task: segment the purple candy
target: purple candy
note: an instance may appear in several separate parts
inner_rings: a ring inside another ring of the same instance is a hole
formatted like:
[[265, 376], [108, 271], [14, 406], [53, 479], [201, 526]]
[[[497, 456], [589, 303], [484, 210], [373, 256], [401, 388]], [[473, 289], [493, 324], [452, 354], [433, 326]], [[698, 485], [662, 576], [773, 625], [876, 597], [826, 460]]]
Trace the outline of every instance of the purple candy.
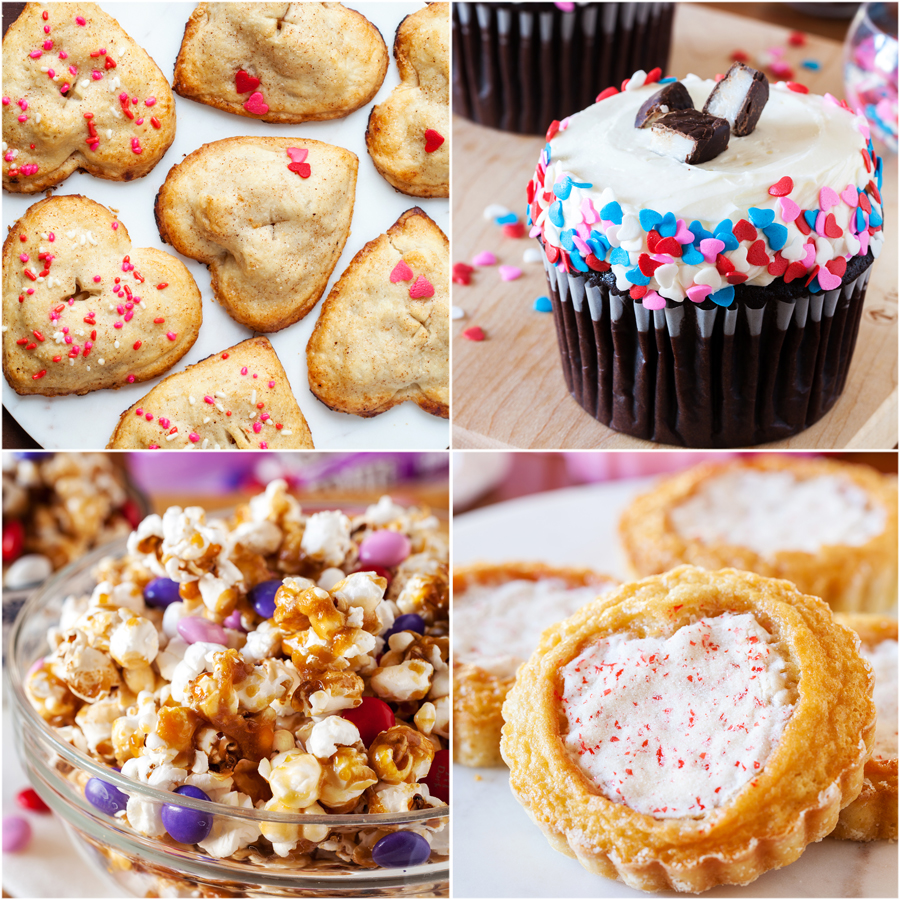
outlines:
[[244, 631], [241, 620], [241, 612], [237, 609], [224, 620], [223, 625], [225, 628]]
[[145, 602], [150, 606], [157, 607], [166, 607], [175, 602], [180, 602], [182, 599], [179, 592], [179, 583], [166, 578], [156, 578], [149, 582], [144, 589], [143, 593]]
[[412, 631], [421, 634], [425, 633], [426, 624], [423, 618], [416, 614], [405, 614], [396, 618], [391, 628], [382, 636], [387, 641], [393, 634], [405, 631]]
[[24, 849], [30, 841], [32, 836], [31, 827], [27, 820], [19, 816], [8, 816], [3, 818], [2, 827], [2, 849], [4, 853], [14, 853]]
[[[194, 844], [204, 840], [208, 835], [212, 827], [214, 815], [174, 804], [166, 804], [163, 808], [161, 814], [162, 822], [168, 833], [173, 839], [181, 843]], [[200, 789], [190, 785], [184, 785], [176, 789], [175, 793], [195, 799], [209, 801], [209, 796]]]
[[407, 536], [398, 532], [387, 530], [379, 530], [366, 537], [359, 546], [359, 562], [364, 565], [373, 565], [388, 568], [397, 566], [409, 556], [411, 551], [411, 542]]
[[372, 859], [378, 865], [385, 868], [403, 868], [420, 865], [428, 860], [430, 856], [430, 846], [426, 838], [414, 832], [399, 831], [387, 835], [379, 840], [372, 849]]
[[274, 616], [276, 607], [275, 598], [277, 591], [282, 585], [282, 580], [276, 579], [263, 582], [255, 586], [250, 592], [249, 597], [256, 612], [263, 618], [268, 619]]
[[117, 812], [125, 810], [127, 806], [128, 796], [116, 787], [96, 777], [91, 777], [85, 787], [85, 798], [100, 811], [110, 816], [115, 816]]
[[228, 640], [225, 631], [221, 626], [206, 619], [198, 617], [185, 617], [178, 620], [177, 629], [180, 636], [189, 644], [200, 642], [216, 643], [227, 646]]

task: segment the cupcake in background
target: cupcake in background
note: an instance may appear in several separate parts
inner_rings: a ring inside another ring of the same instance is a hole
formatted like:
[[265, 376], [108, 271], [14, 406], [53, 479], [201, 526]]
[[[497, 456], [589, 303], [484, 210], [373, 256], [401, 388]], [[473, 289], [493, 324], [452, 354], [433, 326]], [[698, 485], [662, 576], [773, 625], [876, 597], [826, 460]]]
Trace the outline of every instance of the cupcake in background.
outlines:
[[674, 12], [674, 3], [573, 3], [458, 2], [453, 4], [453, 111], [480, 124], [520, 134], [543, 134], [552, 119], [561, 119], [587, 106], [607, 83], [619, 84], [637, 69], [667, 68]]

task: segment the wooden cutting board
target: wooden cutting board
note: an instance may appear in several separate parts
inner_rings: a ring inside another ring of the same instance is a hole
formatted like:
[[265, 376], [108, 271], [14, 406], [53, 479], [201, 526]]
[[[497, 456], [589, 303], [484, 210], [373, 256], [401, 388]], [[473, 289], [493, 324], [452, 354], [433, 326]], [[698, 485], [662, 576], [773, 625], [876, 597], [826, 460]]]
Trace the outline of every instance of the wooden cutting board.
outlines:
[[[523, 277], [507, 283], [501, 280], [496, 267], [477, 269], [469, 286], [453, 285], [453, 304], [465, 310], [466, 318], [453, 322], [453, 444], [454, 448], [617, 449], [650, 449], [662, 446], [613, 432], [588, 415], [567, 392], [560, 365], [552, 315], [533, 311], [534, 298], [548, 293], [542, 264], [522, 262], [523, 250], [537, 246], [536, 240], [504, 238], [501, 229], [482, 215], [487, 204], [502, 204], [522, 216], [525, 208], [525, 188], [544, 142], [541, 137], [523, 137], [485, 128], [455, 116], [453, 164], [453, 261], [470, 261], [480, 250], [494, 251], [500, 263], [523, 268]], [[884, 162], [885, 244], [872, 272], [855, 355], [842, 398], [822, 420], [795, 437], [766, 446], [787, 449], [892, 449], [897, 443], [898, 365], [898, 275], [897, 158], [889, 155]], [[787, 47], [787, 30], [716, 10], [678, 3], [669, 73], [710, 78], [728, 69], [730, 52], [740, 48], [752, 55], [774, 46]], [[815, 91], [843, 96], [841, 45], [809, 35], [804, 48], [788, 47], [786, 60], [798, 66], [795, 78]], [[479, 325], [488, 337], [480, 343], [461, 337], [464, 328]], [[818, 72], [798, 68], [801, 60], [813, 58], [822, 64]]]

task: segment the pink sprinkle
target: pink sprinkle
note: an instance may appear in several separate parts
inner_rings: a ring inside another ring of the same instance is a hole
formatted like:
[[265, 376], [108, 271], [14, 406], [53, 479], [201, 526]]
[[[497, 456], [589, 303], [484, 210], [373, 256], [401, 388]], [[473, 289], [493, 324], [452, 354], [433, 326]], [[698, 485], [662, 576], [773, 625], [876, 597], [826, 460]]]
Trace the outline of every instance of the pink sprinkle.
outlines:
[[256, 433], [260, 433], [262, 429], [262, 425], [258, 422], [254, 422], [252, 427], [255, 434]]
[[666, 304], [666, 300], [655, 291], [652, 290], [647, 292], [642, 299], [642, 302], [645, 309], [657, 310], [665, 308]]
[[138, 408], [137, 410], [136, 408], [135, 414], [140, 417], [141, 416], [143, 415], [143, 412], [142, 408]]
[[267, 442], [260, 442], [259, 446], [261, 448], [259, 449], [267, 450], [268, 446]]
[[[274, 388], [275, 386], [275, 381], [269, 381], [268, 383], [268, 387], [270, 388]], [[254, 377], [256, 377], [255, 374]]]
[[73, 66], [69, 66], [68, 69], [69, 73], [73, 76], [77, 76], [77, 67]]
[[687, 294], [692, 301], [696, 303], [701, 303], [711, 292], [711, 287], [706, 285], [701, 285], [695, 284], [687, 289]]
[[483, 251], [475, 256], [472, 261], [472, 264], [476, 266], [488, 266], [496, 264], [497, 260], [496, 256], [489, 251]]
[[522, 274], [522, 269], [512, 266], [503, 265], [499, 267], [499, 273], [502, 280], [507, 281], [517, 280]]
[[214, 404], [214, 398], [208, 395], [204, 395], [204, 401], [210, 405]]
[[46, 51], [51, 51], [53, 48], [53, 42], [52, 40], [48, 40], [43, 43], [43, 49]]
[[114, 328], [119, 329], [123, 328], [123, 323], [121, 322], [115, 322], [114, 324]]
[[152, 421], [154, 417], [151, 413], [146, 413], [145, 417], [147, 421]]
[[55, 234], [51, 231], [48, 235], [48, 239], [51, 243], [55, 241]]
[[126, 380], [130, 383], [134, 383], [135, 381], [135, 376], [130, 374], [131, 375], [128, 375]]
[[60, 87], [60, 94], [64, 94], [68, 92], [71, 86], [70, 83], [66, 82]]
[[106, 55], [107, 52], [105, 48], [101, 47], [98, 51], [99, 55]]
[[177, 336], [176, 332], [168, 331], [166, 337], [171, 341], [172, 341], [176, 340]]
[[162, 428], [167, 430], [170, 426], [170, 420], [165, 417], [159, 417], [159, 423]]
[[12, 162], [15, 158], [15, 151], [10, 150], [4, 155], [4, 159], [9, 162]]
[[84, 26], [86, 25], [86, 21], [84, 17], [80, 16], [76, 16], [75, 20], [77, 25], [80, 26]]
[[27, 99], [21, 98], [18, 102], [19, 107], [24, 111], [27, 111], [28, 107]]
[[125, 322], [130, 322], [133, 317], [134, 313], [130, 310], [125, 313], [124, 318]]
[[43, 29], [45, 34], [49, 35], [51, 30], [49, 25], [45, 25]]
[[120, 103], [127, 102], [128, 100], [128, 96], [127, 92], [123, 92], [119, 94], [118, 98], [120, 102]]
[[149, 444], [148, 449], [152, 450], [159, 449], [159, 445], [155, 444]]
[[188, 435], [190, 442], [195, 443], [200, 440], [200, 436], [196, 432], [192, 432]]
[[20, 114], [18, 117], [18, 121], [21, 123], [25, 123], [26, 122], [28, 117], [24, 114]]
[[247, 375], [248, 371], [247, 367], [242, 367], [241, 372], [242, 375]]
[[114, 221], [111, 223], [111, 227], [113, 230], [117, 230], [118, 228], [118, 222]]
[[97, 70], [93, 70], [91, 74], [91, 78], [96, 81], [101, 80], [103, 76], [101, 72]]
[[61, 51], [59, 54], [59, 59], [62, 60], [66, 60], [68, 57], [68, 53], [65, 51]]
[[124, 314], [125, 310], [124, 306], [120, 304], [121, 305], [117, 305], [116, 309], [119, 314], [122, 315]]
[[251, 376], [255, 379], [258, 378], [258, 374], [256, 373], [255, 373]]
[[93, 277], [93, 281], [98, 284], [101, 280], [101, 276], [97, 275]]
[[73, 343], [73, 338], [68, 335], [64, 338], [64, 342], [69, 345]]
[[151, 107], [156, 104], [157, 101], [155, 97], [152, 96], [147, 98], [144, 102], [146, 107]]
[[143, 124], [144, 120], [143, 118], [139, 118], [135, 120], [135, 124], [138, 125], [138, 126]]
[[137, 104], [139, 101], [137, 97], [133, 97], [132, 96], [131, 101], [133, 105], [137, 105]]
[[52, 79], [54, 78], [56, 73], [53, 69], [48, 69], [47, 76], [48, 74], [48, 78]]
[[28, 254], [26, 253], [22, 253], [24, 254], [20, 254], [20, 259], [22, 263], [26, 263], [28, 262], [30, 258]]
[[9, 97], [4, 96], [2, 99], [2, 105], [7, 106], [5, 105], [10, 105], [11, 101]]
[[33, 51], [29, 54], [30, 58], [35, 59], [40, 58], [41, 54], [42, 56], [42, 51], [38, 50], [34, 51]]

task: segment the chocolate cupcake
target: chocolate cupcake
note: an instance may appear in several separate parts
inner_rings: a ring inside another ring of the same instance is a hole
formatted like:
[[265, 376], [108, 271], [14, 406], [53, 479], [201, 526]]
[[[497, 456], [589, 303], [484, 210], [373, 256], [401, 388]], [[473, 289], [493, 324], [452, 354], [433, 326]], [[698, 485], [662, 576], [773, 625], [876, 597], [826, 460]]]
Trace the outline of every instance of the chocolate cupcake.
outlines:
[[607, 89], [590, 108], [550, 127], [535, 176], [528, 186], [529, 226], [543, 249], [567, 388], [582, 407], [605, 425], [638, 438], [689, 447], [731, 447], [753, 445], [788, 437], [810, 426], [831, 408], [843, 390], [856, 341], [870, 268], [882, 245], [881, 161], [875, 156], [866, 120], [829, 95], [816, 96], [794, 83], [769, 84], [746, 66], [735, 67], [713, 96], [716, 83], [689, 76], [681, 81], [695, 109], [672, 108], [671, 78], [649, 85], [639, 72], [622, 91]]
[[611, 83], [619, 84], [637, 69], [667, 68], [675, 4], [654, 2], [648, 3], [475, 3], [453, 3], [453, 111], [480, 124], [522, 134], [542, 134], [551, 120], [571, 115], [591, 103], [600, 88]]

